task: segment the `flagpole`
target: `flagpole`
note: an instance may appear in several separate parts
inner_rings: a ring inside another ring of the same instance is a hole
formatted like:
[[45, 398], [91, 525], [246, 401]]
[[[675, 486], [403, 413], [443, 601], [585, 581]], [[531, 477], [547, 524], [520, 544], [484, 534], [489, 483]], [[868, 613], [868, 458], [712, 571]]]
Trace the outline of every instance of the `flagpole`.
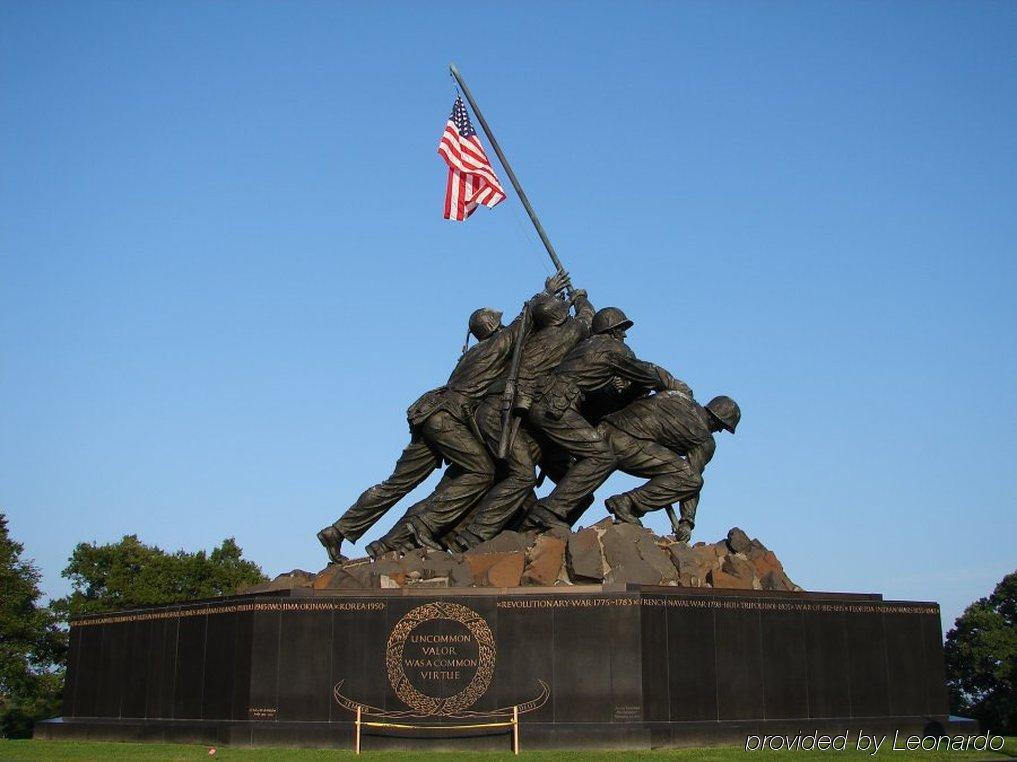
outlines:
[[559, 259], [552, 244], [509, 163], [482, 113], [476, 103], [469, 89], [455, 65], [450, 63], [449, 70], [460, 87], [490, 142], [524, 207], [530, 218], [554, 265], [559, 272], [565, 271]]

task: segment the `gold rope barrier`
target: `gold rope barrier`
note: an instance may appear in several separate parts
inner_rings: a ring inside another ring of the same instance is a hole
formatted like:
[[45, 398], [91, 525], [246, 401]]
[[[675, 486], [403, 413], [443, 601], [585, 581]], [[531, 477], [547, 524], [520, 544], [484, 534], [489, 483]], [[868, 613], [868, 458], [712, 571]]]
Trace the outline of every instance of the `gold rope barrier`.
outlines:
[[482, 723], [455, 725], [426, 725], [363, 721], [363, 708], [358, 705], [355, 724], [356, 730], [354, 748], [355, 754], [361, 754], [361, 739], [363, 727], [371, 727], [422, 730], [461, 730], [502, 727], [511, 727], [513, 738], [513, 754], [519, 755], [519, 719], [518, 706], [513, 706], [512, 720], [504, 722]]
[[483, 723], [464, 725], [419, 725], [392, 723], [376, 722], [361, 722], [361, 726], [374, 727], [383, 727], [407, 729], [438, 729], [447, 730], [500, 727], [508, 727], [516, 725], [513, 721], [498, 723]]

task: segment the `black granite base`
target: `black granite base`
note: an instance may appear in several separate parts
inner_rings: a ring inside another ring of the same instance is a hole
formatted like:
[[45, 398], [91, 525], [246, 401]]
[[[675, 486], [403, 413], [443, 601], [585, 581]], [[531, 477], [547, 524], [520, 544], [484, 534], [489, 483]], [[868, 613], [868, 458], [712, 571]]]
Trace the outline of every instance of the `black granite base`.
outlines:
[[[355, 706], [363, 706], [364, 720], [402, 724], [459, 725], [499, 721], [519, 705], [522, 748], [640, 748], [743, 742], [747, 734], [938, 733], [976, 732], [976, 727], [948, 719], [939, 610], [937, 604], [883, 601], [879, 595], [792, 593], [651, 587], [597, 587], [509, 590], [410, 590], [239, 597], [84, 618], [73, 623], [63, 718], [37, 724], [36, 737], [352, 747]], [[363, 748], [509, 748], [505, 729], [457, 730], [366, 728]]]

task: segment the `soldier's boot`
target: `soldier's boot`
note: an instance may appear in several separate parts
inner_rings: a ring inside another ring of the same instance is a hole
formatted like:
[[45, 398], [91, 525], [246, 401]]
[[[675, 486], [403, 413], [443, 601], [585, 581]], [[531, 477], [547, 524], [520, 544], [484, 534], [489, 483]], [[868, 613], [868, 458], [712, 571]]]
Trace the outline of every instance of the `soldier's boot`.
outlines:
[[545, 506], [540, 500], [530, 508], [529, 515], [530, 521], [539, 527], [548, 529], [559, 528], [570, 529], [569, 525], [565, 519]]
[[445, 551], [452, 553], [457, 553], [464, 552], [467, 548], [464, 542], [462, 542], [456, 532], [452, 532], [442, 536], [441, 540], [439, 541]]
[[692, 522], [685, 518], [679, 520], [678, 525], [675, 529], [675, 536], [677, 541], [688, 543], [691, 538], [694, 526]]
[[452, 553], [460, 553], [466, 550], [465, 544], [460, 540], [458, 532], [454, 532], [443, 537], [442, 542], [447, 550]]
[[418, 545], [418, 546], [430, 549], [444, 552], [445, 548], [435, 539], [428, 528], [421, 523], [411, 520], [408, 524], [409, 531]]
[[342, 563], [348, 559], [341, 554], [341, 546], [342, 542], [345, 538], [335, 525], [329, 525], [317, 533], [317, 537], [319, 541], [327, 551], [331, 563]]
[[462, 529], [448, 537], [445, 541], [447, 547], [454, 552], [464, 552], [480, 544], [483, 540], [472, 532], [466, 529]]
[[367, 545], [365, 549], [368, 556], [373, 559], [392, 551], [393, 549], [381, 540], [375, 540]]
[[636, 513], [631, 500], [626, 494], [621, 494], [610, 497], [605, 500], [605, 505], [608, 511], [614, 515], [616, 520], [627, 523], [642, 526], [642, 522]]
[[409, 534], [408, 538], [404, 540], [396, 546], [395, 549], [401, 556], [419, 548], [412, 534]]

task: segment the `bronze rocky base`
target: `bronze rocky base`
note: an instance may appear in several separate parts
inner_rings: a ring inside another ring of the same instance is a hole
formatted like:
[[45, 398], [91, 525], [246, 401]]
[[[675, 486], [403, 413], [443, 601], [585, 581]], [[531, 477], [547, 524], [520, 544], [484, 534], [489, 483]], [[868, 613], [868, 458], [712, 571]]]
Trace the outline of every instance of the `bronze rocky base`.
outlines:
[[757, 539], [751, 539], [739, 528], [730, 529], [726, 539], [712, 544], [700, 542], [692, 545], [676, 542], [673, 537], [659, 537], [646, 528], [624, 523], [615, 524], [608, 518], [577, 532], [554, 530], [543, 533], [506, 531], [464, 553], [454, 554], [430, 550], [415, 550], [402, 555], [390, 552], [374, 560], [361, 558], [330, 566], [316, 574], [298, 570], [277, 576], [273, 581], [239, 591], [251, 593], [290, 589], [341, 590], [399, 588], [441, 588], [550, 586], [601, 583], [634, 583], [669, 586], [782, 591], [802, 591], [785, 573], [778, 557]]

